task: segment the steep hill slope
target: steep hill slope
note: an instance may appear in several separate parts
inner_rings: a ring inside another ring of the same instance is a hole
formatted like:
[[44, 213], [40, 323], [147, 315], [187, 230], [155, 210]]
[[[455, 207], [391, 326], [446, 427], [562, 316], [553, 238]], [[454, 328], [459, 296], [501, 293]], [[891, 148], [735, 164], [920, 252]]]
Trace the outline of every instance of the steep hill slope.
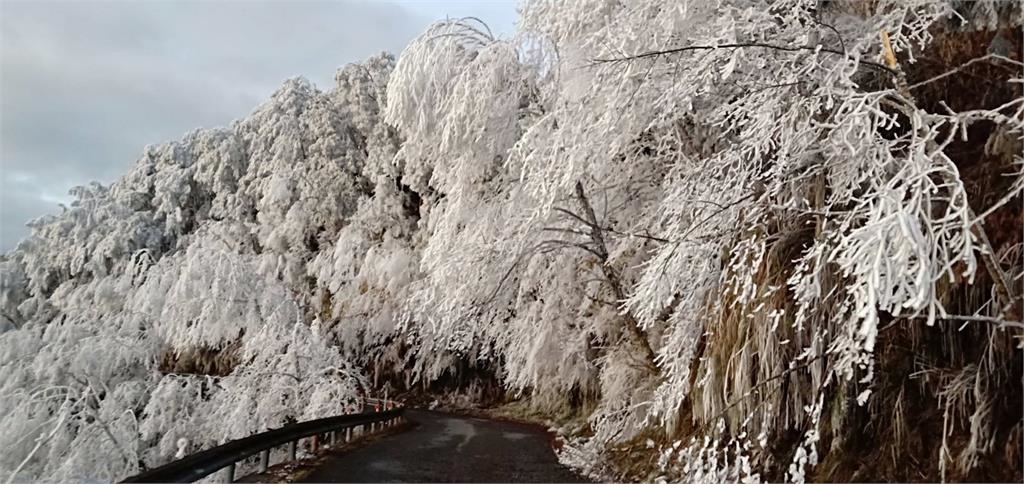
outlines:
[[472, 19], [436, 23], [395, 60], [385, 55], [340, 70], [335, 88], [322, 93], [303, 81], [289, 81], [270, 101], [227, 129], [191, 133], [178, 142], [148, 149], [133, 169], [113, 185], [79, 188], [79, 201], [60, 215], [34, 222], [33, 236], [1, 260], [0, 407], [0, 470], [30, 476], [115, 478], [171, 458], [183, 438], [184, 452], [287, 421], [331, 413], [363, 387], [452, 389], [526, 400], [538, 411], [585, 416], [562, 456], [599, 469], [612, 459], [649, 462], [629, 477], [705, 480], [1020, 480], [1024, 437], [1021, 352], [1024, 211], [1021, 7], [1013, 2], [726, 0], [719, 2], [525, 2], [518, 37], [498, 40]]

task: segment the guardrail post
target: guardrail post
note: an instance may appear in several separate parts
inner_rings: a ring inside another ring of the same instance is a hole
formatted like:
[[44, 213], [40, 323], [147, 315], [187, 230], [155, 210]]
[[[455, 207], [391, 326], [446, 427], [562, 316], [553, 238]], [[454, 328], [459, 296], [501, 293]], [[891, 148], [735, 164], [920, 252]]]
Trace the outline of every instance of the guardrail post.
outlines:
[[264, 474], [268, 470], [269, 464], [269, 458], [270, 450], [266, 449], [260, 453], [259, 472]]
[[352, 438], [352, 429], [353, 428], [349, 427], [345, 429], [345, 442], [347, 443], [351, 442]]
[[226, 481], [230, 483], [234, 482], [235, 478], [235, 462], [223, 468], [225, 469], [225, 477]]
[[297, 441], [292, 440], [289, 444], [289, 456], [291, 461], [292, 461], [296, 460], [297, 446]]
[[337, 440], [337, 431], [331, 431], [329, 435], [330, 437], [330, 447], [334, 448], [336, 446]]
[[319, 435], [314, 435], [312, 436], [311, 437], [311, 453], [316, 453], [318, 449], [319, 445]]

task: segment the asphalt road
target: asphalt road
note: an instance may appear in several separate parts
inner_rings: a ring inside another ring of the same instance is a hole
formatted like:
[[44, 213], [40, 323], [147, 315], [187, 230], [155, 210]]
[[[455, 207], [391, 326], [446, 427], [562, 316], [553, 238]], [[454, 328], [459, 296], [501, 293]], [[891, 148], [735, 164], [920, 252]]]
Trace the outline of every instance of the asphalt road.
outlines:
[[340, 454], [328, 456], [318, 468], [305, 475], [301, 482], [588, 482], [559, 464], [551, 448], [547, 433], [540, 427], [522, 424], [456, 416], [444, 413], [419, 410], [407, 410], [405, 416], [415, 426], [406, 431], [382, 437], [367, 444]]

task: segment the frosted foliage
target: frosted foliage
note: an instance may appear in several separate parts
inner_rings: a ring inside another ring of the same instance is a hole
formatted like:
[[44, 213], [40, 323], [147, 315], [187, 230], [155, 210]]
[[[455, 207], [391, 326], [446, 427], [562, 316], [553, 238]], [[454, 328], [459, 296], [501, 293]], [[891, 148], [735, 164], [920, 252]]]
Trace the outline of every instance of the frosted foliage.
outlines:
[[[47, 324], [34, 320], [0, 335], [0, 374], [3, 378], [0, 420], [5, 451], [0, 467], [5, 475], [17, 470], [20, 476], [46, 476], [56, 479], [117, 479], [138, 471], [138, 462], [154, 465], [169, 461], [178, 450], [178, 441], [184, 438], [193, 451], [292, 421], [332, 415], [365, 384], [339, 351], [301, 322], [295, 299], [290, 298], [282, 285], [259, 276], [253, 257], [221, 252], [223, 231], [211, 230], [184, 253], [168, 256], [150, 268], [138, 268], [76, 286], [65, 282], [53, 294], [56, 317]], [[160, 358], [189, 349], [220, 346], [238, 341], [237, 365], [224, 377], [159, 372]]]
[[383, 54], [342, 72], [337, 90], [323, 93], [304, 80], [291, 80], [247, 118], [227, 128], [193, 131], [176, 142], [149, 147], [133, 168], [110, 186], [94, 184], [71, 191], [77, 199], [60, 214], [32, 221], [32, 235], [11, 252], [0, 256], [0, 412], [0, 478], [117, 480], [178, 456], [286, 423], [335, 415], [351, 407], [354, 398], [368, 389], [362, 375], [313, 319], [306, 266], [318, 252], [330, 253], [337, 234], [376, 183], [362, 174], [368, 156], [393, 156], [397, 139], [377, 121], [382, 93], [394, 60]]
[[[501, 361], [505, 385], [545, 403], [553, 395], [579, 391], [599, 399], [591, 417], [597, 446], [631, 438], [647, 424], [677, 428], [680, 418], [690, 418], [710, 440], [685, 444], [673, 459], [691, 462], [704, 478], [753, 479], [768, 451], [754, 437], [796, 428], [805, 432], [788, 475], [801, 481], [816, 459], [817, 425], [822, 396], [849, 381], [871, 385], [881, 314], [928, 326], [950, 316], [941, 293], [951, 282], [971, 285], [990, 246], [976, 234], [986, 215], [972, 212], [962, 177], [946, 148], [976, 122], [993, 123], [1019, 143], [1022, 131], [1020, 98], [994, 110], [934, 112], [917, 107], [899, 71], [883, 65], [881, 30], [901, 62], [912, 63], [932, 45], [934, 31], [955, 16], [1019, 20], [1019, 11], [983, 2], [955, 12], [953, 3], [937, 0], [838, 3], [827, 8], [815, 1], [733, 2], [524, 2], [515, 51], [466, 20], [439, 22], [405, 49], [389, 85], [386, 118], [405, 140], [398, 157], [404, 165], [403, 180], [426, 197], [420, 280], [415, 281], [403, 328], [418, 345], [423, 376], [437, 375], [449, 361], [423, 362], [441, 348], [474, 358]], [[1009, 192], [1000, 194], [998, 206], [1020, 195], [1019, 165]], [[642, 372], [645, 344], [653, 348], [653, 371]], [[783, 401], [778, 390], [787, 378], [794, 389]], [[989, 318], [1006, 318], [993, 297]], [[697, 355], [705, 341], [722, 355]], [[866, 404], [871, 392], [861, 390], [855, 401]], [[679, 412], [689, 402], [692, 415]]]
[[0, 334], [10, 330], [16, 329], [18, 321], [16, 317], [20, 303], [27, 298], [27, 282], [24, 265], [20, 260], [4, 258], [0, 260], [0, 297], [0, 330]]
[[[904, 1], [850, 2], [725, 0], [690, 2], [584, 0], [569, 2], [525, 1], [515, 37], [498, 39], [474, 18], [439, 21], [410, 43], [398, 59], [383, 54], [339, 70], [330, 91], [293, 78], [247, 117], [225, 128], [193, 131], [176, 142], [150, 147], [126, 175], [108, 187], [95, 184], [75, 190], [77, 201], [58, 215], [32, 221], [32, 236], [0, 259], [0, 444], [0, 474], [29, 478], [88, 478], [112, 480], [190, 452], [286, 422], [339, 413], [371, 385], [428, 383], [470, 368], [492, 371], [508, 391], [552, 412], [570, 406], [587, 414], [587, 436], [569, 442], [563, 458], [601, 468], [600, 455], [658, 426], [676, 441], [656, 450], [665, 475], [696, 481], [757, 480], [766, 466], [794, 481], [810, 479], [826, 452], [818, 441], [842, 442], [850, 406], [872, 405], [883, 321], [897, 321], [909, 333], [961, 321], [993, 343], [1019, 328], [1005, 300], [1020, 277], [1020, 243], [994, 248], [984, 232], [1024, 188], [1019, 152], [1024, 104], [1018, 97], [995, 109], [965, 110], [921, 105], [938, 80], [908, 82], [906, 74], [931, 61], [944, 32], [962, 16], [965, 30], [1021, 24], [1020, 8], [994, 2]], [[970, 415], [969, 446], [957, 455], [958, 466], [974, 466], [994, 432], [986, 388], [1001, 374], [977, 371], [940, 378], [945, 418]], [[983, 207], [973, 196], [956, 147], [981, 125], [993, 129], [984, 154], [1009, 161], [997, 194]], [[785, 450], [777, 444], [793, 431], [802, 437]], [[1015, 63], [992, 53], [984, 62]], [[943, 473], [952, 453], [943, 442]], [[882, 31], [897, 62], [890, 65]]]
[[433, 25], [403, 52], [389, 84], [385, 118], [407, 136], [399, 154], [406, 162], [404, 177], [414, 189], [422, 192], [426, 181], [433, 188], [456, 196], [490, 179], [519, 135], [519, 108], [531, 79], [528, 71], [519, 62], [515, 45], [507, 41], [495, 40], [471, 20], [440, 22]]
[[287, 293], [279, 286], [261, 284], [262, 280], [254, 271], [250, 256], [234, 254], [218, 239], [203, 238], [191, 244], [183, 255], [166, 257], [147, 274], [146, 282], [139, 288], [132, 309], [149, 316], [162, 340], [176, 351], [203, 345], [222, 347], [248, 333], [253, 333], [265, 323], [284, 324], [295, 321], [298, 315], [295, 305]]

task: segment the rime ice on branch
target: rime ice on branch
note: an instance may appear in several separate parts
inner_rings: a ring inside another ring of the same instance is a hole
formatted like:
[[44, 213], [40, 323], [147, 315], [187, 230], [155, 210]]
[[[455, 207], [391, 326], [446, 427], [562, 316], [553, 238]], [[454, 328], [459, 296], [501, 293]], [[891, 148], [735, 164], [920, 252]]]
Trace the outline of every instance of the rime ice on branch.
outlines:
[[[332, 413], [332, 403], [373, 384], [423, 385], [470, 368], [486, 368], [508, 392], [552, 413], [567, 409], [588, 415], [586, 430], [571, 441], [563, 457], [588, 467], [650, 435], [664, 477], [689, 480], [1011, 479], [1023, 472], [1003, 459], [1023, 443], [1021, 369], [1022, 178], [1021, 7], [1012, 2], [754, 0], [595, 2], [524, 2], [517, 36], [499, 39], [474, 18], [436, 22], [395, 60], [386, 54], [340, 70], [331, 92], [292, 79], [249, 117], [224, 129], [189, 133], [181, 141], [148, 149], [133, 169], [114, 185], [78, 188], [78, 201], [60, 215], [33, 222], [33, 236], [0, 261], [0, 449], [0, 472], [40, 478], [117, 478], [170, 459], [183, 437], [192, 450], [287, 421]], [[931, 429], [936, 438], [924, 443], [911, 429]]]

